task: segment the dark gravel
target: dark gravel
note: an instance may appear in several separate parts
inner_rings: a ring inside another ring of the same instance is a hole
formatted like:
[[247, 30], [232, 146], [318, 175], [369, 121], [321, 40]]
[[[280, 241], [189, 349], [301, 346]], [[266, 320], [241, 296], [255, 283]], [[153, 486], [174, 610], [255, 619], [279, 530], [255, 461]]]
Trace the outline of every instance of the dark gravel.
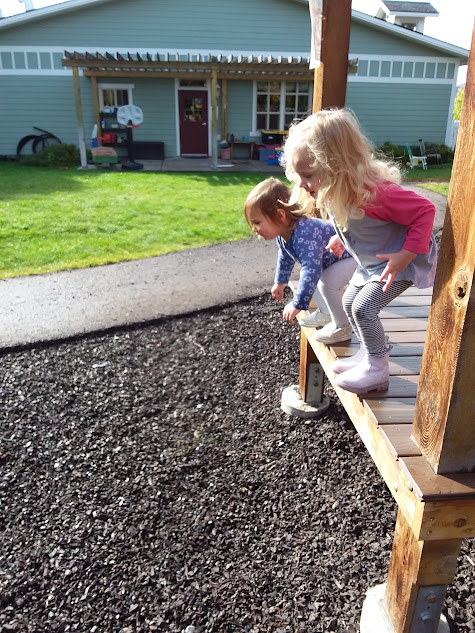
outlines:
[[[298, 380], [298, 330], [281, 321], [281, 307], [264, 298], [135, 329], [4, 354], [1, 367], [2, 422], [0, 432], [0, 631], [43, 633], [66, 631], [128, 633], [161, 631], [195, 633], [280, 633], [357, 632], [365, 590], [386, 580], [396, 513], [396, 506], [339, 403], [334, 400], [324, 419], [305, 422], [280, 411], [280, 391]], [[474, 540], [464, 543], [455, 583], [449, 587], [445, 610], [453, 633], [474, 631]]]

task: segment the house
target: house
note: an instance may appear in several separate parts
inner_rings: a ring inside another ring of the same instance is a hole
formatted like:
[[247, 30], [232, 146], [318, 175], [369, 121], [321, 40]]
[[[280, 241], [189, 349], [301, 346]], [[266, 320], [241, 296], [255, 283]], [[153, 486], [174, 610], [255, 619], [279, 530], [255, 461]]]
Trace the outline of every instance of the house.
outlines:
[[[138, 148], [150, 158], [162, 152], [168, 157], [180, 155], [212, 155], [219, 138], [241, 139], [244, 145], [236, 150], [247, 152], [253, 140], [261, 141], [260, 130], [286, 130], [293, 119], [311, 112], [313, 71], [308, 68], [310, 49], [310, 20], [307, 0], [204, 0], [198, 5], [190, 0], [72, 0], [0, 20], [0, 119], [1, 123], [0, 156], [15, 155], [18, 141], [38, 126], [59, 136], [63, 142], [90, 145], [95, 124], [100, 135], [124, 152], [124, 129], [116, 123], [115, 109], [128, 103], [141, 107], [144, 121], [132, 133]], [[458, 66], [467, 62], [469, 52], [384, 19], [353, 11], [349, 56], [354, 66], [348, 76], [347, 106], [353, 109], [372, 142], [416, 143], [419, 138], [438, 143], [449, 142]], [[411, 3], [384, 2], [389, 18], [394, 5]]]

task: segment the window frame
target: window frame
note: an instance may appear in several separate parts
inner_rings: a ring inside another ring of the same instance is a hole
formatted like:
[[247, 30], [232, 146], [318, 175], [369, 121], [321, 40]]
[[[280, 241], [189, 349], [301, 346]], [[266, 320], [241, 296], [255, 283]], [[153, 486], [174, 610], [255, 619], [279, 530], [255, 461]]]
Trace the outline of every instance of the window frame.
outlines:
[[[99, 110], [102, 111], [104, 110], [104, 106], [103, 91], [107, 90], [111, 90], [115, 91], [120, 90], [127, 90], [128, 94], [129, 105], [133, 105], [133, 91], [136, 85], [132, 84], [106, 83], [98, 83]], [[117, 94], [115, 94], [115, 99], [116, 105], [117, 103]], [[117, 105], [115, 107], [119, 107]]]
[[[299, 81], [298, 79], [287, 81], [280, 81], [280, 91], [279, 93], [280, 103], [278, 115], [279, 119], [279, 123], [277, 128], [267, 126], [262, 128], [257, 126], [257, 117], [263, 113], [257, 111], [257, 99], [259, 94], [267, 94], [268, 98], [272, 94], [278, 94], [269, 90], [269, 84], [274, 83], [271, 79], [263, 79], [261, 80], [254, 80], [253, 85], [253, 133], [257, 133], [262, 129], [275, 129], [282, 130], [286, 129], [285, 122], [286, 113], [285, 108], [286, 86], [289, 84], [296, 84], [297, 90], [289, 94], [295, 95], [295, 110], [293, 118], [299, 115], [298, 106], [298, 99], [302, 94], [306, 94], [308, 99], [307, 112], [311, 112], [313, 100], [313, 81]], [[308, 93], [299, 92], [298, 88], [300, 84], [308, 84]], [[268, 87], [267, 93], [258, 90], [258, 84], [267, 83]], [[266, 123], [269, 123], [269, 116], [276, 113], [272, 113], [268, 107], [266, 114]]]

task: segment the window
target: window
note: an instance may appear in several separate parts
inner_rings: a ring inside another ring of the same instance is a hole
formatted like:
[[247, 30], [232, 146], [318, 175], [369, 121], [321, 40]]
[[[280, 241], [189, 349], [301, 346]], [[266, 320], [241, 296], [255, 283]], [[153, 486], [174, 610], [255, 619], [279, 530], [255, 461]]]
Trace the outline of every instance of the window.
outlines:
[[307, 82], [257, 82], [256, 87], [256, 130], [264, 129], [271, 130], [287, 130], [295, 119], [301, 118], [308, 114], [311, 110], [311, 84]]
[[99, 102], [100, 110], [104, 110], [104, 108], [118, 108], [125, 105], [133, 104], [132, 92], [135, 85], [107, 84], [98, 84], [99, 96]]

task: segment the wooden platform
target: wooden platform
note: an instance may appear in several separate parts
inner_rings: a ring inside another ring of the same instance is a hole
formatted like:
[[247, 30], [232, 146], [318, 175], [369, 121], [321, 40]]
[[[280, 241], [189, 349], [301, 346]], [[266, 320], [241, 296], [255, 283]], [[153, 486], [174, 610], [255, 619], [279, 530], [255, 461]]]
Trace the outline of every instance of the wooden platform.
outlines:
[[[336, 358], [352, 355], [359, 348], [354, 334], [351, 342], [328, 346], [312, 339], [315, 328], [302, 327], [302, 358], [312, 356], [305, 351], [305, 345], [310, 346], [332, 385], [407, 521], [416, 539], [429, 540], [458, 539], [475, 536], [475, 473], [437, 476], [411, 437], [413, 418], [432, 291], [410, 288], [388, 306], [381, 314], [383, 324], [393, 346], [390, 356], [390, 385], [386, 392], [372, 392], [361, 397], [340, 388], [335, 384], [335, 375], [329, 367]], [[295, 290], [297, 281], [290, 286]], [[308, 313], [302, 310], [302, 317]]]

